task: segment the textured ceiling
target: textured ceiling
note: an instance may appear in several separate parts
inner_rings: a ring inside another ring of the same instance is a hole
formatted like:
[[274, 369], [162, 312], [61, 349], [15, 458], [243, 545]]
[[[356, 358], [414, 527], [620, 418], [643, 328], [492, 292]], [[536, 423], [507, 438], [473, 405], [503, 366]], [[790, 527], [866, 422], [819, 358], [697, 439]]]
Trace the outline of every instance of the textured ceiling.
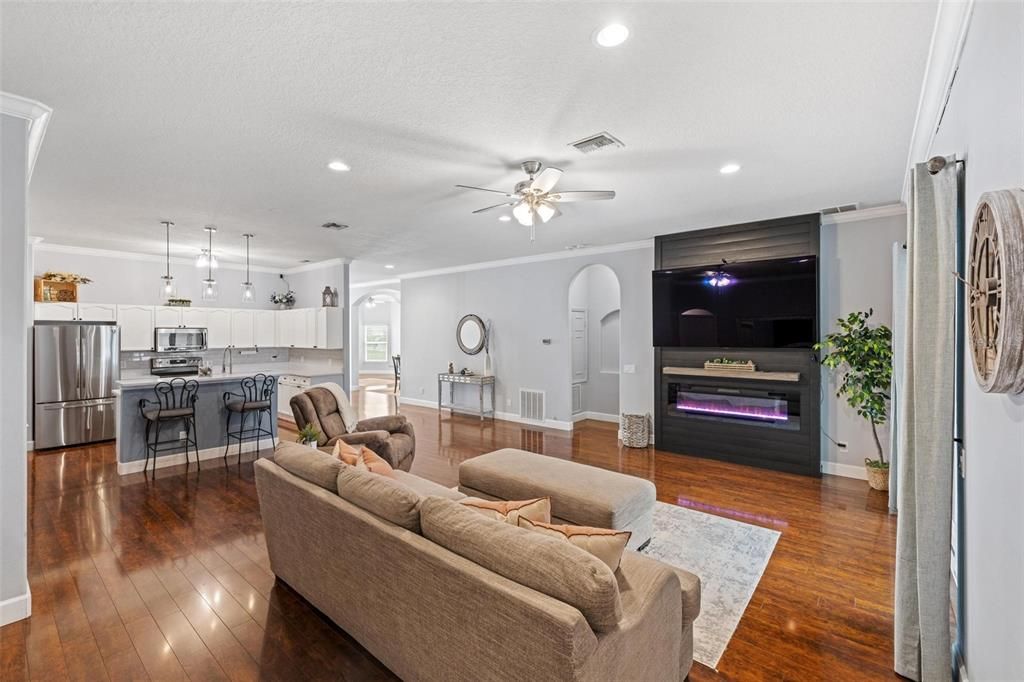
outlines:
[[[572, 243], [607, 244], [711, 225], [815, 210], [842, 203], [882, 204], [898, 199], [934, 16], [935, 3], [666, 3], [662, 4], [520, 3], [227, 4], [223, 3], [2, 3], [2, 90], [42, 101], [55, 109], [32, 182], [32, 232], [56, 243], [152, 253], [163, 252], [162, 217], [176, 221], [174, 253], [194, 255], [209, 221], [220, 227], [216, 246], [230, 259], [241, 252], [241, 233], [255, 232], [254, 262], [287, 268], [304, 259], [354, 258], [355, 279], [374, 279], [423, 269], [559, 250]], [[566, 169], [559, 189], [615, 189], [615, 201], [570, 205], [530, 243], [526, 229], [469, 212], [496, 202], [493, 195], [454, 189], [456, 182], [509, 189], [522, 177], [517, 162], [533, 157]], [[632, 38], [618, 49], [598, 49], [590, 39], [595, 29], [612, 19], [628, 24]], [[584, 156], [566, 144], [605, 129], [628, 145]], [[331, 158], [345, 159], [353, 171], [335, 174], [324, 166]], [[728, 160], [743, 164], [740, 173], [722, 177], [717, 169]], [[337, 234], [318, 227], [331, 219], [352, 227]]]

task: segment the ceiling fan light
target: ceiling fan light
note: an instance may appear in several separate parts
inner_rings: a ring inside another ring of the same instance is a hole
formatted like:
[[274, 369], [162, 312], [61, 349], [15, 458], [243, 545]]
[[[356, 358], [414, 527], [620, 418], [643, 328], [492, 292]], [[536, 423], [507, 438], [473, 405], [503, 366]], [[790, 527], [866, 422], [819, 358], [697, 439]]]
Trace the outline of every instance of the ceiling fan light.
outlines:
[[539, 202], [536, 207], [536, 211], [542, 223], [547, 223], [555, 214], [555, 209], [549, 202]]
[[522, 226], [531, 227], [534, 223], [534, 219], [533, 212], [530, 205], [525, 201], [517, 204], [512, 210], [513, 215]]

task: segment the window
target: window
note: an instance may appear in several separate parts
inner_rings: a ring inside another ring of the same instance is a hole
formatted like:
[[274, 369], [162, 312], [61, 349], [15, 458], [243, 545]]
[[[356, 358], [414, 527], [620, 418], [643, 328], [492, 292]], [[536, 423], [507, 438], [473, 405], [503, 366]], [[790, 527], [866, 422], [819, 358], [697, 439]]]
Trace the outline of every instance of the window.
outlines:
[[369, 362], [386, 362], [389, 360], [388, 349], [388, 334], [389, 330], [387, 325], [366, 325], [364, 328], [364, 361]]

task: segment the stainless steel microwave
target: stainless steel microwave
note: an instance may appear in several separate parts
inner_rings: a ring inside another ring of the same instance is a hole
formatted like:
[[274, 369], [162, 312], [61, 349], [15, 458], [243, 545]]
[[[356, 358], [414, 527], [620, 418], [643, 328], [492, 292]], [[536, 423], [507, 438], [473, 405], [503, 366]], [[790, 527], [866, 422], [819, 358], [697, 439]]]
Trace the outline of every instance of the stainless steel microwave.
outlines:
[[154, 346], [157, 352], [194, 352], [207, 350], [207, 329], [198, 327], [157, 327], [154, 331]]

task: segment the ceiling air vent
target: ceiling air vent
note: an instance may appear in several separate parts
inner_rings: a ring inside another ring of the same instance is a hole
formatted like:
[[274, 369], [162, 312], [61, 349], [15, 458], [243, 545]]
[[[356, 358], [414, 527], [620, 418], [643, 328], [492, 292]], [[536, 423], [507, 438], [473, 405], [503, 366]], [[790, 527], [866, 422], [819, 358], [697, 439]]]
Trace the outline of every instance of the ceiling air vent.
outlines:
[[606, 132], [601, 132], [569, 144], [580, 152], [586, 154], [600, 150], [607, 147], [625, 147], [624, 143], [620, 140]]
[[821, 209], [820, 213], [823, 215], [831, 215], [850, 212], [858, 210], [859, 206], [858, 204], [849, 204]]
[[349, 226], [345, 224], [341, 224], [334, 222], [327, 222], [322, 225], [322, 228], [332, 230], [338, 231], [343, 230], [348, 228]]

